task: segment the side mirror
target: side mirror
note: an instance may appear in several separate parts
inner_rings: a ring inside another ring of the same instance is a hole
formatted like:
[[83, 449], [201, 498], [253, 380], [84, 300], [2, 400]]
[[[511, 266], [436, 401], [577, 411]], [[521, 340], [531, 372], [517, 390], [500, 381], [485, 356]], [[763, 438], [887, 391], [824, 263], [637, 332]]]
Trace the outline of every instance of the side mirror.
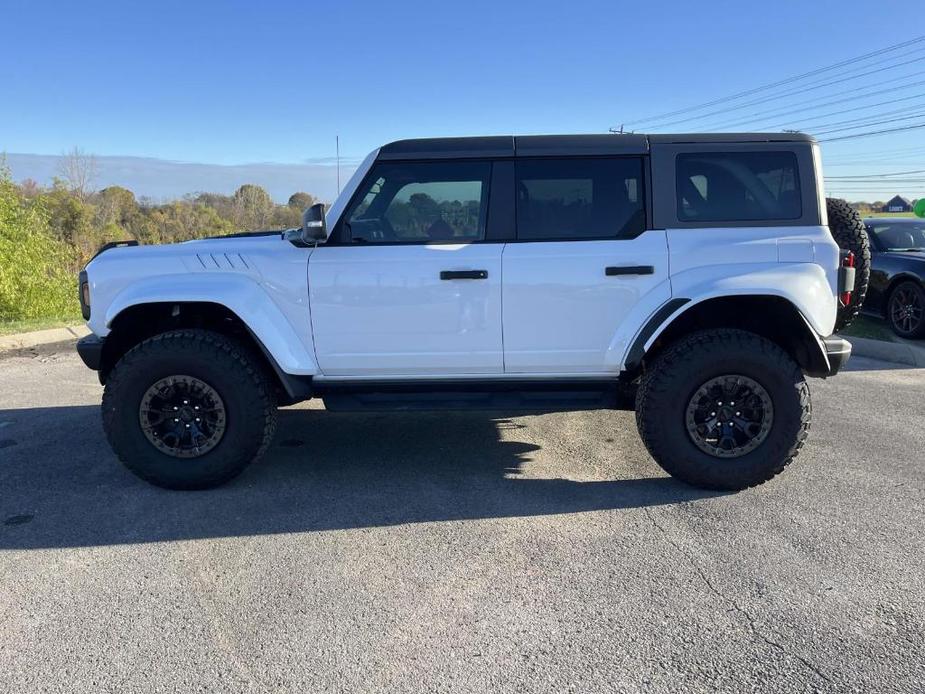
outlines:
[[301, 232], [302, 240], [310, 244], [314, 242], [326, 240], [327, 234], [325, 219], [325, 207], [323, 203], [316, 203], [304, 211], [302, 218], [302, 225]]

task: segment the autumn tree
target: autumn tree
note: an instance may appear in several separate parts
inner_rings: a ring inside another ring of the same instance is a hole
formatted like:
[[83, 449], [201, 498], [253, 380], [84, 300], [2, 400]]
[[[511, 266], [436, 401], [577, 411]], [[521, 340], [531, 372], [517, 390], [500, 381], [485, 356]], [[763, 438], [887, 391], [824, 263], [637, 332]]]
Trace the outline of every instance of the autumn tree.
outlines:
[[244, 184], [237, 189], [233, 196], [233, 211], [232, 220], [237, 228], [245, 230], [255, 230], [264, 229], [271, 219], [273, 214], [274, 204], [271, 197], [262, 187], [252, 184]]
[[115, 226], [126, 231], [131, 226], [133, 221], [140, 213], [138, 204], [132, 191], [119, 186], [110, 186], [98, 192], [93, 201], [96, 205], [97, 218], [99, 226]]

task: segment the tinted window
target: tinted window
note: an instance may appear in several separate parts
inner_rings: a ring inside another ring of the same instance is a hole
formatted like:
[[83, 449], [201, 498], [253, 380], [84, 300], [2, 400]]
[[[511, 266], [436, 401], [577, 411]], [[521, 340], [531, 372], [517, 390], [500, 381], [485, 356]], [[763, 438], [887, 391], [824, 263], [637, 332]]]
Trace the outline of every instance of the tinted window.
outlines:
[[799, 219], [802, 213], [797, 161], [794, 152], [743, 152], [679, 154], [676, 161], [678, 218], [682, 221], [754, 221]]
[[636, 236], [645, 229], [642, 158], [609, 159], [550, 159], [524, 160], [516, 162], [517, 239], [549, 240], [560, 239], [615, 238]]
[[347, 236], [355, 243], [396, 242], [415, 242], [422, 243], [436, 241], [463, 242], [478, 240], [484, 237], [488, 183], [491, 165], [486, 162], [378, 163], [362, 185], [359, 196], [346, 216]]
[[877, 222], [869, 223], [868, 230], [873, 233], [880, 248], [886, 251], [893, 250], [925, 250], [925, 222], [911, 222]]

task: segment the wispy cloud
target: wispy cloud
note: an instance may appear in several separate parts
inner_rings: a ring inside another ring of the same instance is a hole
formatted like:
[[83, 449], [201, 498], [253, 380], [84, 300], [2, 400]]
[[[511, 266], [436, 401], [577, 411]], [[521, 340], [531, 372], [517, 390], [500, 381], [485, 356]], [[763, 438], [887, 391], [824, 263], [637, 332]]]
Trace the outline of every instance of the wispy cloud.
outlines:
[[[305, 191], [325, 200], [332, 200], [336, 195], [336, 169], [329, 163], [322, 163], [318, 160], [308, 160], [303, 164], [285, 164], [261, 163], [234, 165], [219, 165], [171, 161], [153, 158], [122, 156], [96, 156], [98, 170], [95, 185], [97, 189], [115, 184], [130, 189], [139, 197], [145, 196], [157, 200], [176, 199], [193, 192], [212, 192], [230, 194], [245, 182], [263, 186], [276, 201], [285, 202], [294, 191]], [[10, 153], [5, 156], [15, 180], [31, 178], [43, 184], [49, 184], [59, 169], [60, 156]], [[353, 159], [341, 158], [341, 181], [346, 180], [358, 163]]]
[[[303, 159], [302, 162], [309, 165], [335, 165], [337, 162], [337, 156], [327, 156], [325, 157], [315, 157]], [[348, 166], [357, 167], [362, 160], [362, 157], [354, 156], [341, 155], [340, 160], [341, 166]]]

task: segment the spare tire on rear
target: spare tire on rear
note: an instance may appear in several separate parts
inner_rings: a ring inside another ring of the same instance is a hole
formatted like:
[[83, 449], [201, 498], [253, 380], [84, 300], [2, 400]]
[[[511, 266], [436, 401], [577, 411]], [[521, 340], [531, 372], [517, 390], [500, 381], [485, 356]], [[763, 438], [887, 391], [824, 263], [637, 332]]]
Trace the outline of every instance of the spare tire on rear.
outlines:
[[869, 241], [866, 229], [860, 214], [844, 199], [826, 198], [829, 229], [835, 241], [841, 249], [853, 252], [855, 259], [855, 285], [848, 305], [843, 305], [840, 301], [835, 327], [835, 333], [849, 326], [858, 315], [867, 293], [869, 283], [871, 259]]

